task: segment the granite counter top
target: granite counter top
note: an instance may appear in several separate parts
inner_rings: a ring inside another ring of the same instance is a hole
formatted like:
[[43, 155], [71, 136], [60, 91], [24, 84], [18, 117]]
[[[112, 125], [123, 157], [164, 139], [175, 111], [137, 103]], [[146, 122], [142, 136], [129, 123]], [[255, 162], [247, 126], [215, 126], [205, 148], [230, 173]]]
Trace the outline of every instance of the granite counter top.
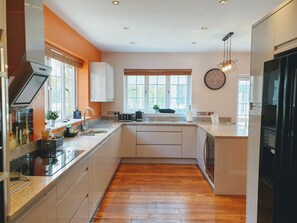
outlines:
[[226, 124], [228, 123], [220, 124], [202, 123], [198, 123], [197, 125], [211, 135], [218, 138], [247, 138], [248, 136], [248, 127], [234, 124]]
[[65, 138], [63, 145], [58, 149], [70, 148], [74, 150], [83, 150], [85, 151], [52, 176], [31, 176], [31, 181], [25, 186], [10, 196], [10, 203], [9, 220], [14, 221], [27, 211], [39, 200], [48, 192], [60, 182], [62, 178], [72, 170], [76, 165], [81, 163], [85, 161], [92, 153], [96, 146], [100, 145], [103, 141], [111, 135], [117, 128], [121, 127], [122, 123], [114, 122], [109, 130], [105, 133], [99, 135], [93, 136], [78, 136], [74, 138]]
[[116, 130], [124, 124], [128, 125], [184, 125], [197, 126], [203, 129], [207, 132], [215, 137], [247, 137], [249, 128], [242, 126], [223, 124], [215, 125], [208, 123], [201, 123], [181, 121], [146, 121], [142, 122], [113, 122], [111, 128], [105, 133], [93, 136], [78, 136], [74, 138], [65, 138], [63, 146], [58, 149], [70, 148], [74, 150], [83, 150], [85, 151], [52, 176], [32, 176], [30, 181], [27, 185], [10, 196], [10, 205], [9, 220], [13, 221], [27, 211], [48, 192], [58, 184], [64, 176], [70, 172], [76, 165], [83, 162], [91, 155], [95, 148], [95, 147], [99, 145]]
[[128, 125], [190, 125], [194, 126], [192, 125], [197, 125], [197, 123], [195, 122], [179, 121], [143, 121], [141, 122], [131, 121], [129, 122], [122, 122], [123, 124]]
[[128, 125], [182, 125], [197, 126], [203, 129], [208, 133], [215, 137], [223, 137], [227, 138], [234, 137], [243, 137], [247, 138], [248, 136], [248, 127], [234, 124], [223, 123], [217, 124], [212, 124], [208, 122], [197, 122], [177, 121], [150, 121], [136, 122], [132, 121], [134, 122], [123, 122], [123, 124]]
[[0, 172], [0, 182], [1, 182], [8, 178], [8, 173], [6, 172]]

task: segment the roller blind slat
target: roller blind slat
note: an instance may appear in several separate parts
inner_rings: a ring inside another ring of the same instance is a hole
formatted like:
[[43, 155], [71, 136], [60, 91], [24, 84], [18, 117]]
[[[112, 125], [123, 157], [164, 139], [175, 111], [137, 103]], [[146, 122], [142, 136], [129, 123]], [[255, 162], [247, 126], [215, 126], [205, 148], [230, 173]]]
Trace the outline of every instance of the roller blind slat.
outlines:
[[57, 60], [70, 65], [80, 68], [83, 66], [83, 60], [80, 59], [58, 48], [48, 43], [45, 43], [45, 54], [46, 56]]

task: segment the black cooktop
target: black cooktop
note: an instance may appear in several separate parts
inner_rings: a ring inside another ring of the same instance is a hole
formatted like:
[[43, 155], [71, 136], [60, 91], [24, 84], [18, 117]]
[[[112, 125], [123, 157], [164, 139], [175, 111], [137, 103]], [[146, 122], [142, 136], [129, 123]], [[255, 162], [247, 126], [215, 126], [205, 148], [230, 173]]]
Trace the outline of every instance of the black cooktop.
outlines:
[[66, 165], [76, 157], [81, 154], [84, 150], [63, 149], [65, 150], [37, 150], [33, 152], [27, 154], [15, 160], [10, 163], [10, 172], [19, 172], [24, 175], [33, 176], [51, 176]]

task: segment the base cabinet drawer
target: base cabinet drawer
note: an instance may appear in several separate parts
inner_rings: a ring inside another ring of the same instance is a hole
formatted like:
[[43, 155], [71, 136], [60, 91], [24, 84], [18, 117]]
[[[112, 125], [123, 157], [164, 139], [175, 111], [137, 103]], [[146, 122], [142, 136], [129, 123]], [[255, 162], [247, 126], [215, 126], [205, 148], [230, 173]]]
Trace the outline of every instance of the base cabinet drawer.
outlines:
[[181, 145], [181, 132], [137, 132], [137, 144], [140, 145]]
[[66, 223], [71, 222], [74, 218], [75, 214], [79, 211], [79, 209], [86, 198], [87, 198], [88, 194], [88, 171], [86, 171], [80, 177], [78, 176], [79, 179], [72, 185], [57, 204], [57, 222], [60, 223]]
[[153, 157], [158, 157], [163, 158], [161, 157], [168, 158], [180, 158], [181, 156], [181, 146], [175, 145], [137, 145], [137, 157], [148, 157], [146, 158]]
[[88, 203], [88, 197], [86, 197], [78, 211], [75, 216], [71, 222], [72, 223], [84, 223], [89, 222], [89, 218], [88, 214], [89, 216]]

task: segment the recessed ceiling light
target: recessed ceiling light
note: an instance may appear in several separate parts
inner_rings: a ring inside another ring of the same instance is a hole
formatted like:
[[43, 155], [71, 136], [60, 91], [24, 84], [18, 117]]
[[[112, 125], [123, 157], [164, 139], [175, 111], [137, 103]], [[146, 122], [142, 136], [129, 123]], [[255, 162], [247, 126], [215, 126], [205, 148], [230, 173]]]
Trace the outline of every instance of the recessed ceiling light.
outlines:
[[219, 3], [222, 4], [227, 4], [228, 2], [228, 0], [219, 0]]
[[127, 27], [123, 27], [124, 30], [129, 30], [129, 27], [125, 26]]
[[209, 28], [205, 27], [201, 27], [201, 30], [207, 30]]
[[133, 41], [131, 41], [130, 44], [134, 45], [136, 43]]
[[119, 5], [121, 3], [117, 0], [113, 0], [112, 3], [114, 5]]
[[197, 44], [197, 42], [192, 42], [193, 45]]

